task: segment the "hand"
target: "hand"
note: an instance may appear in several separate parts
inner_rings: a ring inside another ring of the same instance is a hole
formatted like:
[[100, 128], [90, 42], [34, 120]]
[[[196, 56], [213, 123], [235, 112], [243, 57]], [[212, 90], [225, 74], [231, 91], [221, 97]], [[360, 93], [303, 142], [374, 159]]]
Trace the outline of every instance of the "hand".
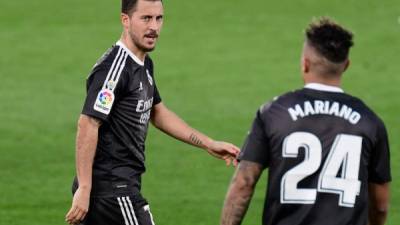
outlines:
[[212, 141], [210, 145], [206, 149], [208, 153], [217, 158], [225, 160], [225, 161], [228, 167], [232, 162], [235, 167], [236, 167], [238, 163], [237, 159], [236, 159], [240, 151], [240, 149], [234, 145], [229, 143], [218, 141]]
[[74, 225], [80, 223], [85, 217], [87, 213], [89, 208], [90, 196], [90, 190], [79, 188], [78, 188], [74, 195], [71, 209], [69, 211], [66, 216], [66, 220], [69, 224]]

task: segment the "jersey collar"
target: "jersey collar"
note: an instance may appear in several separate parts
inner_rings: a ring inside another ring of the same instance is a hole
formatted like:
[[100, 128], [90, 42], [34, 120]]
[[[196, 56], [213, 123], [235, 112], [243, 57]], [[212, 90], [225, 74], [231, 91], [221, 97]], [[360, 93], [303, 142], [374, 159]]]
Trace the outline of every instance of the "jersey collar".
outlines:
[[134, 53], [129, 50], [121, 40], [120, 40], [118, 41], [117, 41], [116, 45], [122, 47], [129, 55], [136, 63], [142, 66], [144, 66], [144, 62], [139, 59]]
[[327, 85], [319, 83], [309, 83], [305, 85], [304, 88], [312, 89], [322, 91], [333, 92], [340, 93], [344, 93], [344, 91], [340, 88], [336, 86]]

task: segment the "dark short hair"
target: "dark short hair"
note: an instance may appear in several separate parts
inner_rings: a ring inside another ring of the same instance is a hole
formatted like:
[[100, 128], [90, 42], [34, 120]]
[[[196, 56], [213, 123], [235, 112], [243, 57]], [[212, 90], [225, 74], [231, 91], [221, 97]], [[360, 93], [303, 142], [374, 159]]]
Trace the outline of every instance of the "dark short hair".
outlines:
[[[121, 12], [128, 15], [131, 15], [132, 12], [134, 12], [137, 4], [138, 0], [122, 0], [121, 3]], [[161, 1], [162, 3], [162, 0], [144, 0], [147, 1]]]
[[349, 50], [353, 45], [353, 34], [349, 31], [333, 21], [328, 18], [324, 17], [310, 24], [306, 31], [306, 38], [308, 43], [317, 50], [317, 52], [330, 61], [334, 63], [341, 63], [348, 59]]

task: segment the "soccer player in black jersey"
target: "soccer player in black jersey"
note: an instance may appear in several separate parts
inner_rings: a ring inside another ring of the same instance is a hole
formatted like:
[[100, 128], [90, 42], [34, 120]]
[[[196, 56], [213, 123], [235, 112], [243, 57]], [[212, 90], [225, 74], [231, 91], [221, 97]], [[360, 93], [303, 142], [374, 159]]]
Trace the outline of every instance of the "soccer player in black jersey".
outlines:
[[66, 216], [66, 221], [71, 224], [94, 225], [155, 225], [147, 202], [140, 192], [141, 188], [141, 176], [145, 169], [144, 159], [145, 143], [149, 120], [159, 129], [168, 134], [180, 140], [204, 149], [210, 154], [229, 163], [236, 158], [239, 150], [236, 146], [223, 142], [215, 141], [189, 126], [163, 104], [154, 77], [153, 63], [147, 53], [154, 49], [163, 23], [163, 3], [159, 0], [122, 0], [122, 9], [121, 20], [123, 27], [123, 33], [121, 38], [96, 64], [87, 80], [87, 95], [81, 115], [79, 119], [76, 146], [76, 158], [77, 176], [74, 182], [73, 189], [74, 194], [72, 206]]
[[306, 32], [306, 38], [303, 49], [301, 66], [305, 87], [299, 90], [287, 93], [260, 107], [257, 113], [250, 131], [239, 155], [240, 162], [227, 194], [221, 220], [221, 225], [237, 225], [241, 223], [247, 209], [256, 184], [263, 170], [268, 167], [268, 183], [262, 225], [383, 225], [387, 214], [389, 198], [389, 183], [391, 179], [388, 138], [384, 124], [373, 111], [359, 99], [343, 92], [340, 87], [342, 74], [349, 65], [348, 52], [353, 43], [351, 33], [326, 17], [310, 25]]

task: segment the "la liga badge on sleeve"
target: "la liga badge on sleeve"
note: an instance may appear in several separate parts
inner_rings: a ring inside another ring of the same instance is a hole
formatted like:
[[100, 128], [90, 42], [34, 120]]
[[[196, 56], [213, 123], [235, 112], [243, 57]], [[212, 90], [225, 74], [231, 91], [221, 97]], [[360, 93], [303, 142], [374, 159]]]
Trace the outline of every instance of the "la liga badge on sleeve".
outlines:
[[110, 113], [115, 97], [113, 92], [107, 89], [102, 89], [99, 93], [95, 102], [94, 106], [94, 110], [103, 113], [107, 115]]

